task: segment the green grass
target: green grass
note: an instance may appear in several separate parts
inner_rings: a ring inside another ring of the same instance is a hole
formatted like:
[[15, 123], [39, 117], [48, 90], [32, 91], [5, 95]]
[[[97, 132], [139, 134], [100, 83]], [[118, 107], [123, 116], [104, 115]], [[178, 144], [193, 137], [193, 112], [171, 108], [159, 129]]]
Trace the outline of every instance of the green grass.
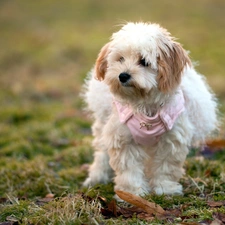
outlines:
[[[115, 25], [130, 21], [150, 21], [159, 23], [168, 29], [191, 53], [191, 58], [199, 63], [196, 70], [206, 75], [221, 104], [221, 111], [225, 112], [225, 65], [223, 61], [225, 56], [224, 47], [225, 25], [224, 15], [225, 5], [224, 0], [174, 1], [158, 0], [146, 1], [101, 1], [79, 0], [55, 1], [51, 0], [27, 1], [1, 0], [0, 5], [0, 140], [0, 224], [6, 220], [15, 224], [144, 224], [149, 223], [134, 215], [130, 218], [119, 217], [115, 218], [106, 218], [101, 212], [113, 198], [113, 184], [105, 185], [97, 185], [91, 189], [84, 189], [80, 186], [87, 175], [87, 164], [92, 161], [92, 152], [90, 127], [91, 121], [82, 110], [83, 104], [79, 94], [84, 78], [93, 65], [100, 48], [108, 41], [111, 33], [119, 28]], [[174, 196], [176, 197], [148, 195], [146, 199], [157, 203], [167, 210], [182, 209], [181, 214], [172, 222], [198, 222], [212, 219], [215, 212], [225, 213], [224, 206], [212, 207], [207, 204], [208, 200], [217, 201], [225, 200], [225, 162], [224, 151], [220, 151], [209, 159], [199, 159], [196, 152], [188, 158], [186, 164], [186, 174], [181, 181], [184, 187], [184, 196]], [[169, 220], [159, 221], [155, 219], [151, 224], [174, 224]], [[42, 203], [42, 199], [50, 193], [55, 196]], [[220, 136], [224, 136], [223, 129]]]

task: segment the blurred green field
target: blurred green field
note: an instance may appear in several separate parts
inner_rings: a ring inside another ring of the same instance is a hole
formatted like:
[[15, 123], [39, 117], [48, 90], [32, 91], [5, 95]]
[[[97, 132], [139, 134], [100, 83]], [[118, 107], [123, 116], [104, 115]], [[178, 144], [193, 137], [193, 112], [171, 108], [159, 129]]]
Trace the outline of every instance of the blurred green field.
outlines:
[[[0, 0], [0, 154], [0, 223], [9, 219], [9, 215], [22, 224], [95, 224], [104, 219], [93, 205], [87, 205], [79, 195], [77, 207], [66, 202], [65, 207], [70, 208], [67, 212], [58, 210], [59, 204], [65, 204], [62, 199], [44, 207], [33, 204], [36, 200], [50, 193], [59, 198], [70, 195], [75, 195], [81, 188], [81, 184], [87, 173], [85, 165], [92, 161], [92, 153], [90, 127], [91, 122], [82, 110], [83, 104], [79, 96], [84, 78], [93, 65], [100, 49], [109, 39], [112, 33], [119, 29], [117, 25], [122, 24], [127, 21], [148, 21], [158, 23], [169, 30], [190, 53], [191, 58], [196, 64], [196, 69], [207, 77], [209, 83], [219, 99], [221, 111], [225, 113], [225, 14], [225, 0], [180, 0], [172, 1], [162, 0], [140, 1], [128, 0], [119, 1], [81, 0], [41, 0], [37, 1], [23, 0]], [[220, 155], [219, 159], [203, 161], [201, 165], [193, 158], [186, 163], [187, 175], [183, 181], [187, 194], [194, 202], [193, 197], [202, 194], [198, 187], [192, 185], [192, 178], [200, 177], [207, 185], [204, 190], [206, 194], [212, 193], [213, 198], [223, 199], [225, 186], [224, 155]], [[199, 220], [212, 217], [213, 212], [204, 205], [193, 204], [192, 207], [196, 210]], [[93, 190], [94, 195], [113, 196], [112, 185], [108, 187], [100, 186]], [[132, 221], [125, 221], [110, 220], [112, 224], [133, 224]], [[73, 219], [73, 210], [81, 210], [80, 217]], [[213, 171], [207, 179], [205, 174], [207, 170]], [[163, 200], [155, 198], [159, 204]], [[221, 212], [225, 211], [224, 207], [220, 207]], [[139, 225], [141, 220], [134, 220]], [[220, 135], [225, 135], [223, 129]], [[58, 211], [59, 217], [54, 216]], [[200, 216], [204, 210], [208, 211]], [[95, 217], [96, 221], [89, 219]]]
[[225, 21], [224, 16], [225, 4], [223, 0], [201, 0], [197, 1], [193, 0], [187, 2], [183, 0], [170, 2], [165, 0], [155, 1], [117, 1], [93, 1], [89, 0], [77, 1], [68, 0], [64, 2], [49, 0], [41, 0], [37, 2], [25, 0], [21, 1], [5, 0], [0, 1], [0, 33], [1, 37], [0, 46], [1, 86], [2, 91], [18, 95], [28, 92], [32, 92], [43, 93], [44, 89], [59, 89], [65, 92], [70, 89], [74, 91], [79, 88], [86, 73], [92, 66], [98, 52], [102, 45], [108, 41], [111, 34], [118, 29], [117, 25], [129, 21], [149, 21], [158, 23], [167, 28], [183, 45], [186, 49], [190, 50], [192, 59], [198, 63], [197, 70], [207, 76], [212, 87], [220, 98], [224, 101], [225, 91], [224, 87], [225, 81], [225, 66], [223, 62], [225, 51], [224, 52], [225, 38]]

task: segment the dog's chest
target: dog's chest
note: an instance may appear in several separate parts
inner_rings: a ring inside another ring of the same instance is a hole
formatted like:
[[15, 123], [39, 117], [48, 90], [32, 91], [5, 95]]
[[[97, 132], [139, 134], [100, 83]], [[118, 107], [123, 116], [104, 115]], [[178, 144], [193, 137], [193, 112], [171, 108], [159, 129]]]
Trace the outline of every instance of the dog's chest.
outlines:
[[179, 116], [185, 109], [184, 104], [184, 99], [182, 91], [180, 89], [175, 96], [174, 101], [169, 104], [162, 105], [160, 109], [156, 112], [154, 116], [148, 116], [142, 113], [133, 113], [132, 108], [127, 105], [122, 105], [119, 101], [114, 101], [118, 114], [120, 122], [128, 127], [133, 138], [136, 143], [145, 146], [154, 146], [159, 140], [162, 135], [167, 131], [171, 130], [176, 120]]

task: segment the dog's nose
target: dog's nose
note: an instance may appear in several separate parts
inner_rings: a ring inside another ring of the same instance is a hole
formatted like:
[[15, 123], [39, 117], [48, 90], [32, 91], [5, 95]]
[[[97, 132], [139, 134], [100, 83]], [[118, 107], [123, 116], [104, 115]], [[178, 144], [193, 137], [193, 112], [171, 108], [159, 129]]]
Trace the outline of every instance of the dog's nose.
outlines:
[[119, 76], [119, 79], [121, 83], [126, 83], [131, 77], [129, 74], [124, 72], [125, 73], [121, 73]]

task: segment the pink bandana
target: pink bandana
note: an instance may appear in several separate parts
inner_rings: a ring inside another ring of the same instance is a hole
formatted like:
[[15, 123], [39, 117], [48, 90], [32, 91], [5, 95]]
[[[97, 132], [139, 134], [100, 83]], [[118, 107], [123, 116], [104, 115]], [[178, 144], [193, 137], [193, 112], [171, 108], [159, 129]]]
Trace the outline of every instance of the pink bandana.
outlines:
[[175, 96], [174, 101], [169, 104], [164, 104], [158, 112], [157, 112], [155, 116], [151, 117], [147, 116], [143, 114], [133, 114], [132, 109], [128, 105], [124, 106], [120, 103], [118, 101], [114, 101], [119, 115], [120, 122], [127, 125], [132, 135], [135, 142], [142, 145], [147, 146], [152, 146], [156, 144], [159, 140], [162, 134], [169, 130], [171, 130], [177, 118], [185, 109], [184, 104], [184, 99], [182, 91], [179, 89]]

